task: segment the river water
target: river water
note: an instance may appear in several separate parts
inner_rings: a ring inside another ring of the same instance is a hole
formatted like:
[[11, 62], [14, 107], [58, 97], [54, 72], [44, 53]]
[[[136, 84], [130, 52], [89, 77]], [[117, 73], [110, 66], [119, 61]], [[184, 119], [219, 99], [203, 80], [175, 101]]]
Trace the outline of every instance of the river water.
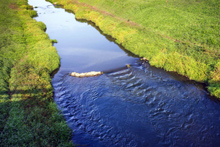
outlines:
[[[29, 4], [34, 6], [38, 14], [37, 21], [41, 21], [45, 23], [47, 27], [46, 33], [53, 39], [57, 39], [58, 43], [54, 44], [61, 58], [61, 65], [59, 70], [54, 76], [52, 82], [54, 89], [54, 99], [65, 118], [70, 128], [74, 131], [72, 139], [75, 144], [80, 144], [80, 146], [92, 146], [96, 147], [103, 146], [129, 146], [133, 147], [138, 146], [220, 146], [220, 104], [217, 99], [209, 97], [202, 85], [195, 83], [175, 74], [166, 72], [162, 70], [150, 66], [148, 62], [144, 62], [119, 46], [109, 37], [103, 34], [90, 23], [77, 21], [72, 13], [67, 12], [61, 8], [56, 8], [50, 3], [43, 0], [29, 0]], [[72, 72], [87, 72], [90, 71], [104, 71], [103, 75], [95, 77], [83, 78], [79, 78], [68, 76]], [[130, 67], [125, 66], [129, 63]]]

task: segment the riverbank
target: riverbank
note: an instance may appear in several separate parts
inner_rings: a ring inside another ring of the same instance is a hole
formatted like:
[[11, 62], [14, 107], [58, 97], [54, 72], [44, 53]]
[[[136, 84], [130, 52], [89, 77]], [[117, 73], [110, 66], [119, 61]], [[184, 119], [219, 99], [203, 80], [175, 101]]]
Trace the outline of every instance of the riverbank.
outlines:
[[164, 0], [143, 2], [144, 1], [135, 1], [131, 0], [121, 1], [99, 0], [101, 1], [77, 0], [72, 1], [68, 0], [49, 0], [50, 2], [63, 5], [65, 9], [73, 11], [76, 15], [76, 19], [85, 19], [93, 22], [105, 33], [115, 38], [117, 43], [120, 44], [133, 53], [141, 57], [148, 59], [151, 65], [154, 66], [163, 68], [168, 71], [174, 71], [191, 79], [200, 82], [207, 83], [209, 92], [216, 97], [220, 97], [220, 48], [219, 25], [220, 21], [219, 17], [219, 3], [217, 0], [213, 1], [197, 1], [193, 2], [183, 1]]
[[0, 73], [1, 79], [0, 86], [1, 90], [0, 101], [0, 114], [1, 112], [0, 125], [0, 146], [56, 146], [60, 145], [67, 146], [72, 146], [71, 140], [71, 131], [57, 109], [57, 107], [53, 100], [53, 89], [51, 85], [51, 74], [55, 69], [59, 68], [59, 57], [56, 50], [52, 45], [52, 41], [44, 31], [46, 30], [46, 26], [42, 22], [38, 22], [31, 18], [32, 17], [37, 15], [37, 13], [31, 9], [33, 8], [27, 4], [27, 0], [9, 0], [7, 1], [1, 0], [0, 11], [0, 49], [0, 60], [1, 68]]

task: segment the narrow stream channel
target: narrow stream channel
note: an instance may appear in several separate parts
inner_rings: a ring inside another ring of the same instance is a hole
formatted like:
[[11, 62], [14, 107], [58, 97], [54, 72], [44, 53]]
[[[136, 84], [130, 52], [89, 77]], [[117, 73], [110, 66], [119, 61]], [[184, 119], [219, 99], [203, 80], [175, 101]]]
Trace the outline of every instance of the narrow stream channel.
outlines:
[[[29, 4], [35, 7], [38, 15], [35, 20], [44, 22], [47, 27], [47, 32], [51, 39], [57, 39], [58, 43], [53, 45], [56, 47], [61, 59], [61, 67], [52, 80], [52, 84], [54, 88], [54, 99], [65, 118], [69, 126], [74, 132], [72, 139], [75, 144], [80, 144], [80, 146], [92, 146], [96, 147], [107, 146], [129, 146], [133, 147], [138, 146], [220, 146], [220, 102], [214, 98], [209, 97], [202, 86], [184, 78], [150, 66], [147, 62], [142, 62], [138, 58], [127, 52], [114, 43], [111, 38], [102, 34], [94, 27], [88, 23], [75, 20], [74, 14], [70, 13], [61, 8], [56, 8], [50, 3], [43, 0], [29, 0]], [[103, 75], [95, 77], [83, 78], [78, 78], [69, 76], [69, 72], [87, 72], [90, 71], [106, 71]], [[126, 67], [127, 63], [131, 65], [130, 68]]]

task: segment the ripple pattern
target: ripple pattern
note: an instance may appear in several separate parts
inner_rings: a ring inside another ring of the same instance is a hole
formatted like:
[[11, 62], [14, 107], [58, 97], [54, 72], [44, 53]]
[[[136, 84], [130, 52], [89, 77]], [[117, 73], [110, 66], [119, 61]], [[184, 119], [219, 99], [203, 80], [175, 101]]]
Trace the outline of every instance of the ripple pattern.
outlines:
[[150, 67], [148, 63], [137, 63], [139, 64], [127, 68], [107, 73], [99, 77], [79, 78], [71, 77], [67, 74], [59, 73], [57, 77], [53, 79], [54, 95], [55, 100], [70, 126], [74, 132], [73, 140], [81, 145], [96, 146], [186, 146], [215, 146], [220, 144], [220, 107], [219, 103], [210, 99], [205, 91], [198, 88], [193, 84], [177, 80], [169, 74], [161, 70]]

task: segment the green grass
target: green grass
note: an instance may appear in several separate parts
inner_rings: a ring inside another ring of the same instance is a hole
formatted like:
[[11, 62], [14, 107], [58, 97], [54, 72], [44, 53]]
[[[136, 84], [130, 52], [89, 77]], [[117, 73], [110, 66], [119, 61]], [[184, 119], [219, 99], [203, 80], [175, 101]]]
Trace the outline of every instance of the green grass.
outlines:
[[30, 17], [36, 16], [36, 12], [31, 10], [31, 7], [27, 5], [27, 0], [0, 0], [0, 66], [1, 64], [0, 73], [0, 141], [0, 146], [72, 146], [71, 140], [71, 131], [57, 109], [56, 105], [53, 101], [53, 89], [51, 85], [51, 79], [50, 74], [60, 66], [59, 57], [56, 50], [52, 45], [53, 40], [50, 40], [48, 36], [45, 32], [46, 26], [41, 22], [37, 22]]
[[220, 0], [166, 0], [144, 0], [86, 0], [48, 0], [52, 2], [57, 2], [63, 5], [65, 9], [70, 9], [76, 14], [76, 18], [89, 20], [95, 23], [104, 33], [112, 36], [120, 44], [133, 53], [148, 59], [151, 65], [163, 68], [168, 71], [175, 71], [182, 75], [189, 77], [189, 79], [208, 84], [208, 89], [212, 95], [220, 98], [220, 78], [219, 80], [220, 63]]

